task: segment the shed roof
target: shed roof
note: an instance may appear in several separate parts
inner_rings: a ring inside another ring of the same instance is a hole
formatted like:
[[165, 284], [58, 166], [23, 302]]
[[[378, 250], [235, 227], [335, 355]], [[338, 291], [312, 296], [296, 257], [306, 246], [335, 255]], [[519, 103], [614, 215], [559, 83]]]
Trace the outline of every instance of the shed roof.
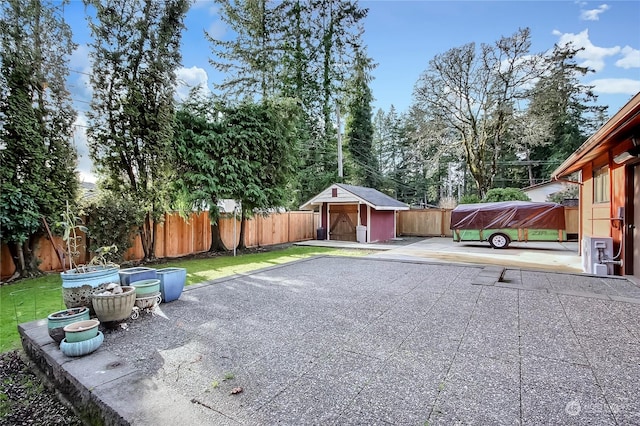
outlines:
[[[369, 205], [377, 210], [408, 210], [409, 206], [377, 190], [372, 188], [336, 183], [327, 188], [301, 206], [301, 210], [312, 210], [317, 206], [319, 206], [326, 202], [331, 203], [336, 203], [351, 204], [356, 203]], [[337, 189], [337, 193], [334, 197], [333, 189]]]

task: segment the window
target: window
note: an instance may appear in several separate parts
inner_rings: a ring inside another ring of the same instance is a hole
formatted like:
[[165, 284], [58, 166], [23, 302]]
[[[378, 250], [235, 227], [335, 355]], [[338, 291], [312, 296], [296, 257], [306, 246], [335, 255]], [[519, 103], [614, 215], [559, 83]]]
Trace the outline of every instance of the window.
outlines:
[[610, 202], [610, 189], [609, 166], [604, 166], [594, 170], [593, 176], [593, 202], [597, 203]]

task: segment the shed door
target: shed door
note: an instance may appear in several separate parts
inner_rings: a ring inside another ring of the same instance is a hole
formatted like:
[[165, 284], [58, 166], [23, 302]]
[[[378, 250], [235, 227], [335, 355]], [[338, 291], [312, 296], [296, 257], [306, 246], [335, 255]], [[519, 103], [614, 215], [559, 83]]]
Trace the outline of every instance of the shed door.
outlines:
[[357, 210], [358, 211], [357, 205], [331, 205], [329, 217], [330, 221], [330, 240], [349, 241], [356, 241]]

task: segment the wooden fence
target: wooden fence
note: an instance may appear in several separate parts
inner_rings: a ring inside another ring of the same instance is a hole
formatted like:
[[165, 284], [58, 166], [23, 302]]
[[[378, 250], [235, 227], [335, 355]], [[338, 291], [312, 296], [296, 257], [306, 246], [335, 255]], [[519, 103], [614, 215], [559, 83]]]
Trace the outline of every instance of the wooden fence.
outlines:
[[[319, 225], [319, 214], [313, 212], [296, 211], [263, 216], [258, 215], [248, 221], [245, 233], [245, 246], [250, 247], [266, 246], [314, 239], [316, 230]], [[159, 224], [156, 239], [156, 258], [173, 258], [207, 251], [211, 243], [211, 233], [208, 212], [193, 213], [187, 221], [177, 214], [166, 214], [163, 223]], [[445, 209], [406, 210], [398, 213], [396, 235], [401, 236], [419, 236], [426, 237], [439, 236], [452, 237], [449, 227], [451, 210]], [[54, 248], [47, 238], [43, 238], [38, 244], [36, 255], [40, 260], [40, 271], [58, 271], [62, 269]], [[239, 241], [240, 223], [231, 216], [219, 218], [221, 238], [227, 248], [232, 249], [235, 235], [235, 241]], [[578, 235], [579, 221], [578, 207], [565, 207], [566, 230], [568, 234]], [[2, 278], [10, 277], [15, 270], [8, 248], [2, 244], [0, 255], [0, 271]], [[125, 259], [131, 261], [141, 260], [144, 256], [139, 236], [137, 236], [132, 247], [125, 253]], [[59, 238], [54, 236], [54, 243], [62, 247], [64, 242]], [[84, 252], [79, 263], [87, 262]]]
[[[155, 253], [157, 258], [173, 258], [207, 251], [211, 243], [211, 232], [208, 212], [192, 213], [187, 221], [177, 214], [166, 214], [163, 222], [159, 224], [156, 239]], [[250, 247], [266, 246], [314, 239], [317, 221], [313, 212], [287, 212], [263, 216], [256, 216], [248, 221], [245, 233], [245, 246]], [[37, 243], [36, 256], [40, 261], [39, 270], [46, 272], [63, 270], [53, 245], [48, 238], [44, 237]], [[219, 219], [221, 238], [226, 247], [233, 248], [234, 234], [234, 217], [223, 217]], [[0, 275], [4, 278], [10, 277], [16, 269], [7, 247], [3, 243], [0, 254]], [[136, 236], [133, 246], [125, 253], [124, 260], [133, 261], [141, 260], [144, 256], [140, 237]], [[236, 241], [239, 241], [240, 221], [235, 221], [235, 229]], [[54, 244], [63, 248], [63, 241], [58, 237], [54, 237]], [[85, 263], [87, 256], [83, 252], [78, 263]]]
[[[439, 236], [452, 237], [453, 234], [449, 228], [451, 216], [451, 210], [447, 209], [425, 209], [423, 210], [418, 210], [400, 211], [398, 215], [396, 234], [400, 236], [421, 236], [426, 237]], [[565, 207], [565, 225], [567, 234], [576, 235], [577, 237], [579, 226], [579, 212], [578, 207]]]

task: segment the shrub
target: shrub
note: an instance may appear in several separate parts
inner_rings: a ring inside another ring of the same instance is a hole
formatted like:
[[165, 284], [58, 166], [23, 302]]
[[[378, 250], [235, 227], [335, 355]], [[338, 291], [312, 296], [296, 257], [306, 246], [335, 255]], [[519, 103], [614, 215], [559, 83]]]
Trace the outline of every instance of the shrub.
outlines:
[[462, 196], [459, 202], [459, 204], [474, 204], [482, 202], [478, 195], [473, 194], [471, 195], [466, 195]]
[[489, 202], [512, 201], [531, 201], [529, 197], [520, 189], [516, 188], [493, 188], [488, 191], [485, 197], [481, 202]]
[[130, 199], [120, 195], [116, 195], [108, 192], [103, 192], [96, 198], [91, 200], [86, 204], [84, 209], [87, 216], [87, 221], [86, 225], [91, 242], [91, 249], [94, 250], [99, 247], [116, 245], [117, 249], [117, 257], [115, 261], [121, 262], [125, 253], [133, 244], [136, 228], [143, 221], [143, 213], [137, 204]]

